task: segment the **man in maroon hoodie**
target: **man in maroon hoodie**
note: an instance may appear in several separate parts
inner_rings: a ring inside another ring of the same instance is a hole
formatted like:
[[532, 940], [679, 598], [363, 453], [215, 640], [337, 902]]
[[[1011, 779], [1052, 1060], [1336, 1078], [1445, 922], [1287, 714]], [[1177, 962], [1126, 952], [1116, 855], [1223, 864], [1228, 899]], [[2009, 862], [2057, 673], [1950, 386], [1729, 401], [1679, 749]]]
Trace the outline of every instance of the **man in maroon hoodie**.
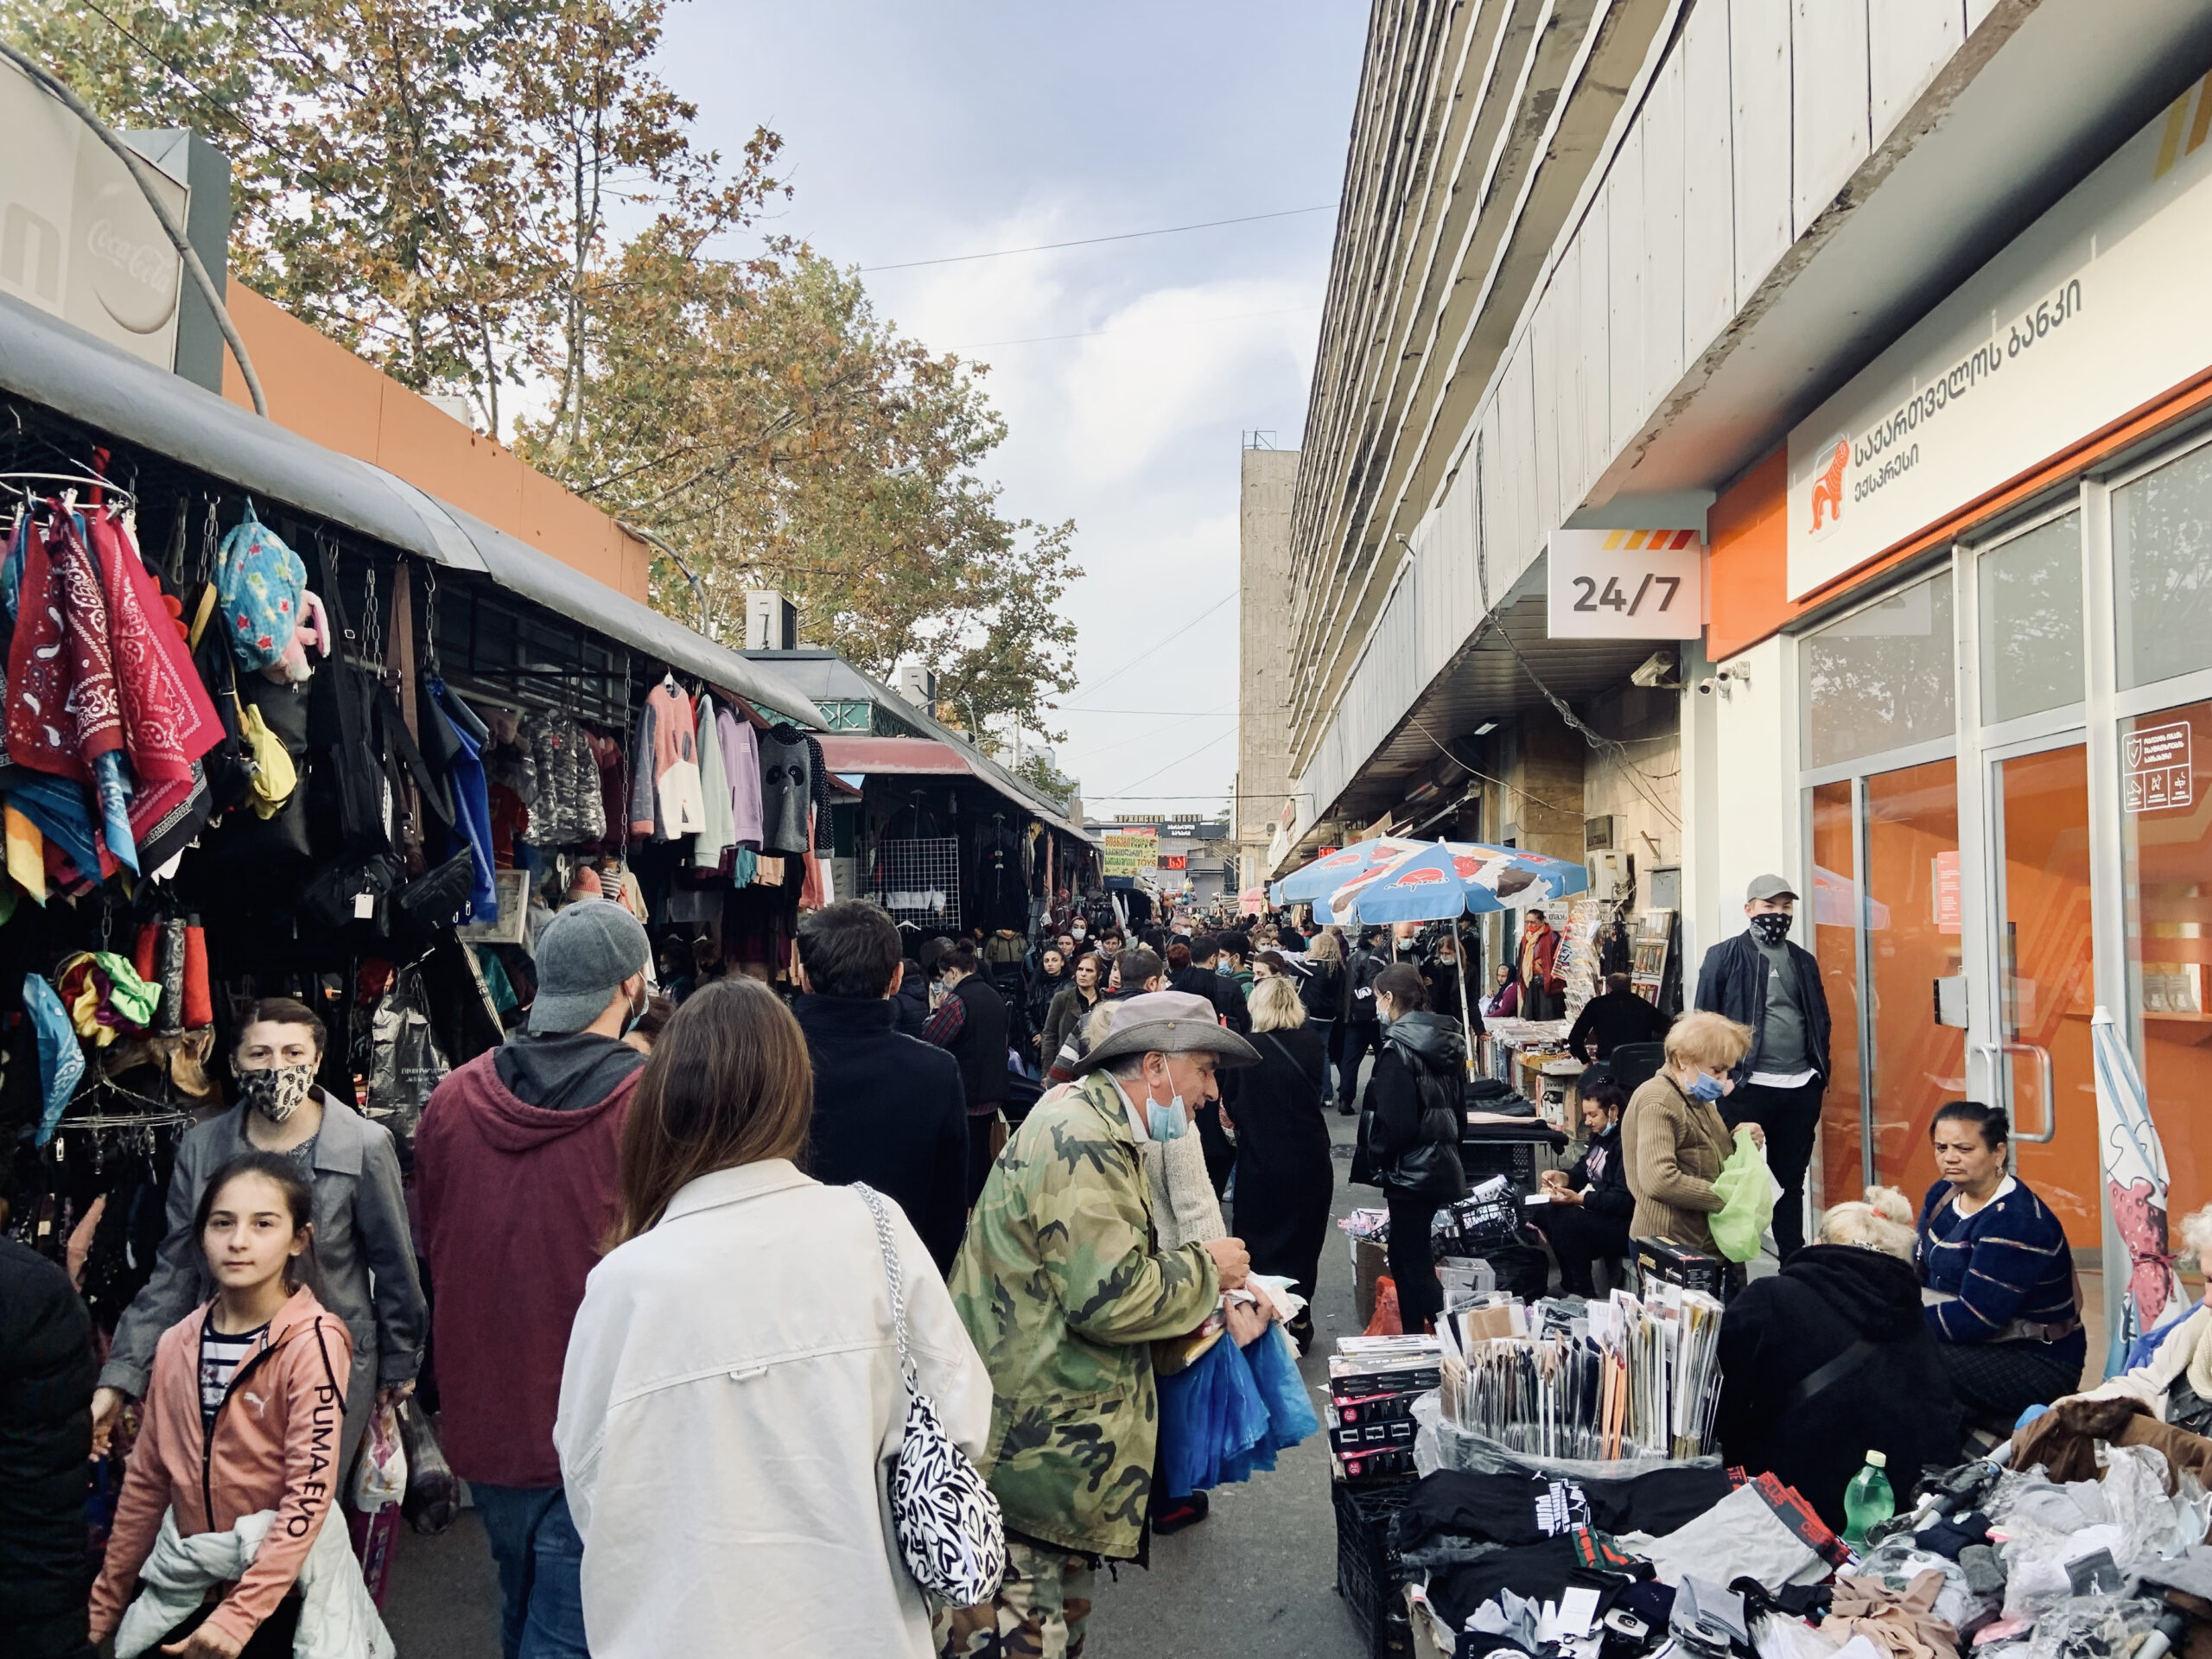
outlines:
[[620, 1138], [644, 1056], [620, 1039], [646, 1007], [649, 940], [640, 924], [617, 903], [584, 899], [561, 910], [540, 934], [535, 956], [539, 983], [525, 1031], [456, 1070], [432, 1094], [415, 1142], [421, 1227], [433, 1295], [433, 1342], [445, 1449], [455, 1471], [469, 1483], [497, 1564], [503, 1596], [505, 1659], [586, 1659], [580, 1587], [581, 1542], [570, 1519], [552, 1437], [567, 1343], [588, 1274], [616, 1217]]

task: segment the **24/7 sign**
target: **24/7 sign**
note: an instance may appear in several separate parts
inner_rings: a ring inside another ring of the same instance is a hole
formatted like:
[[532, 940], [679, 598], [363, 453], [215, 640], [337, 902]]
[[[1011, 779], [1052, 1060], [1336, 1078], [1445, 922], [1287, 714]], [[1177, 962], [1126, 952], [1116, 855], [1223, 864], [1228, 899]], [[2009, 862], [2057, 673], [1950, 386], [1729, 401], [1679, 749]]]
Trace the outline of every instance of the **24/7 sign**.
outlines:
[[1555, 530], [1550, 537], [1548, 565], [1548, 636], [1556, 639], [1679, 639], [1699, 637], [1703, 628], [1703, 548], [1697, 532], [1686, 530]]

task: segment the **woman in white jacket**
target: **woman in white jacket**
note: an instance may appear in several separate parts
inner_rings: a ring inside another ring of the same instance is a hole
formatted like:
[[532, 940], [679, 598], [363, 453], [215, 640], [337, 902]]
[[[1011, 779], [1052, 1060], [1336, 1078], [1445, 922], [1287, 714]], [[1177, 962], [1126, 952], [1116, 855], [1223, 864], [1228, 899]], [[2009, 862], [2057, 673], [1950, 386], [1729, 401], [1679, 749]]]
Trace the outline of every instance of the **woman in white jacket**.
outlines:
[[[883, 1258], [870, 1211], [855, 1192], [821, 1185], [799, 1171], [812, 1107], [812, 1074], [799, 1026], [762, 984], [733, 977], [702, 988], [663, 1031], [638, 1084], [622, 1143], [618, 1245], [592, 1273], [568, 1348], [555, 1436], [569, 1505], [585, 1548], [582, 1576], [585, 1628], [594, 1659], [658, 1659], [665, 1655], [931, 1654], [929, 1613], [900, 1557], [885, 1488], [906, 1410]], [[991, 1383], [919, 1236], [892, 1205], [914, 1362], [944, 1429], [972, 1458], [988, 1433]]]

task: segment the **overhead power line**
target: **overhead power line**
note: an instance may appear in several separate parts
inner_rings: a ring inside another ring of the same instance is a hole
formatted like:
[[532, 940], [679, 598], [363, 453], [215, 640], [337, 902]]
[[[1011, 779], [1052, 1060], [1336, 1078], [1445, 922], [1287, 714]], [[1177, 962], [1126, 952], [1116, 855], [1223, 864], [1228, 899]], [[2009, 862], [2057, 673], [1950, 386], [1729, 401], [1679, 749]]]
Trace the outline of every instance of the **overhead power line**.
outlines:
[[1325, 205], [1084, 238], [995, 251], [894, 263], [860, 268], [864, 274], [962, 263], [1187, 232], [1212, 228], [1336, 211], [1336, 202]]
[[1202, 621], [1237, 597], [1236, 590], [1232, 590], [1194, 617], [1182, 628], [1161, 639], [1099, 680], [1085, 683], [1084, 689], [1095, 692], [1147, 659], [1196, 626]]
[[1320, 310], [1319, 301], [1308, 304], [1229, 315], [1185, 319], [1131, 327], [1121, 327], [1046, 336], [1026, 337], [978, 343], [953, 348], [960, 352], [973, 352], [1003, 346], [1080, 340], [1110, 335], [1116, 336], [1202, 326], [1210, 326]]
[[1098, 798], [1131, 798], [1138, 786], [1195, 758], [1229, 737], [1236, 736], [1235, 732], [1224, 732], [1217, 734], [1198, 747], [1156, 769], [1122, 788], [1103, 796]]

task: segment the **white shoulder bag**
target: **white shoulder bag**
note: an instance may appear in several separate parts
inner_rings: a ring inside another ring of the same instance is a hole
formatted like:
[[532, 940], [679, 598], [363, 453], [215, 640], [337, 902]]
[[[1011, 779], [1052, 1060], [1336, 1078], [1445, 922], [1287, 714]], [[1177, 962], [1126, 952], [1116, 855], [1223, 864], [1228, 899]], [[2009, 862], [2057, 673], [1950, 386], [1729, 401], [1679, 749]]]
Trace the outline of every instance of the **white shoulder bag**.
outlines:
[[854, 1183], [852, 1187], [871, 1211], [886, 1270], [902, 1374], [910, 1397], [900, 1445], [890, 1475], [889, 1495], [893, 1526], [903, 1558], [918, 1584], [953, 1608], [987, 1603], [996, 1594], [1007, 1567], [1002, 1512], [982, 1476], [944, 1430], [931, 1400], [921, 1392], [910, 1345], [899, 1259], [885, 1198], [864, 1184]]

